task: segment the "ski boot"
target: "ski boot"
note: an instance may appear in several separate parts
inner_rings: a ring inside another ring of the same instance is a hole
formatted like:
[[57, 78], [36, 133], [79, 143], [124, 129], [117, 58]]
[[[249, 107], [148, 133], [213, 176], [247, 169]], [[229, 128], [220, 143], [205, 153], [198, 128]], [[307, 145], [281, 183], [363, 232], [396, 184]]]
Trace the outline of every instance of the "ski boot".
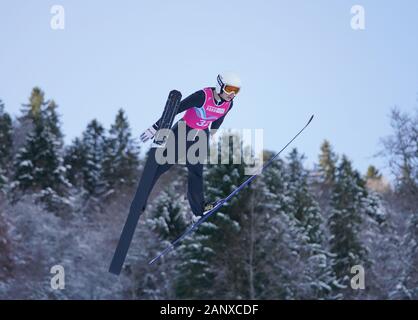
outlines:
[[206, 214], [222, 201], [224, 200], [222, 199], [220, 199], [212, 203], [206, 203], [204, 207], [204, 210], [203, 215], [205, 215]]

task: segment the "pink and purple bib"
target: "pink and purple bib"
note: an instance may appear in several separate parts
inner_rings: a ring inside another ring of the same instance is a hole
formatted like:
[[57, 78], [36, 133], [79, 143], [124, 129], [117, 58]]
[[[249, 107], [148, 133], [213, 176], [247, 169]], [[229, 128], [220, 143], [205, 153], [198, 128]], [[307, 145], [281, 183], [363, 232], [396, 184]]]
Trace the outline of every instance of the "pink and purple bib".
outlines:
[[215, 103], [215, 99], [211, 88], [204, 88], [203, 90], [205, 94], [205, 101], [202, 107], [196, 107], [188, 109], [183, 117], [183, 119], [189, 127], [196, 129], [204, 129], [208, 128], [211, 123], [226, 114], [230, 106], [231, 102], [224, 102], [218, 105]]

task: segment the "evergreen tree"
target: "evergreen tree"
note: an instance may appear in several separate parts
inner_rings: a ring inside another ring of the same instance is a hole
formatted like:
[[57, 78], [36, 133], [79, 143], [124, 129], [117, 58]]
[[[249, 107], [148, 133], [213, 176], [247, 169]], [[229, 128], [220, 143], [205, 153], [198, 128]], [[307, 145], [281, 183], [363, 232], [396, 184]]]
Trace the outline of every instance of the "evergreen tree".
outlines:
[[59, 117], [56, 110], [57, 110], [58, 106], [54, 100], [50, 100], [47, 104], [45, 109], [43, 113], [43, 117], [50, 132], [54, 137], [56, 141], [59, 145], [59, 148], [62, 149], [63, 145], [63, 135], [61, 131], [61, 125]]
[[106, 182], [108, 188], [119, 188], [123, 186], [131, 187], [137, 184], [137, 179], [139, 162], [138, 158], [139, 148], [132, 137], [131, 130], [123, 109], [119, 110], [114, 123], [111, 127], [106, 143], [106, 149], [103, 164], [103, 177]]
[[105, 184], [103, 180], [103, 166], [105, 146], [105, 132], [103, 126], [94, 118], [88, 125], [82, 136], [82, 142], [85, 152], [85, 160], [86, 162], [82, 169], [84, 188], [90, 196], [96, 197], [103, 193]]
[[291, 201], [291, 208], [289, 208], [288, 214], [291, 214], [300, 224], [307, 236], [307, 242], [314, 244], [322, 244], [324, 240], [324, 236], [321, 229], [322, 219], [319, 206], [314, 199], [308, 187], [308, 171], [303, 166], [304, 155], [299, 155], [297, 149], [293, 149], [288, 157], [288, 168], [287, 172], [288, 186], [286, 193]]
[[62, 134], [60, 133], [58, 117], [55, 112], [55, 104], [52, 112], [46, 112], [41, 108], [48, 105], [43, 101], [44, 97], [43, 92], [36, 88], [32, 92], [30, 103], [31, 108], [21, 119], [26, 117], [31, 119], [33, 125], [32, 130], [27, 137], [24, 146], [18, 151], [14, 165], [15, 169], [15, 173], [14, 178], [16, 187], [22, 191], [30, 191], [39, 192], [39, 197], [50, 205], [58, 204], [62, 202], [65, 191], [68, 186], [68, 182], [65, 177], [65, 168], [63, 165], [62, 148]]
[[[242, 233], [241, 250], [240, 254], [248, 256], [249, 280], [250, 286], [249, 295], [245, 298], [258, 299], [291, 299], [297, 296], [298, 281], [303, 270], [300, 260], [299, 240], [300, 230], [286, 212], [290, 206], [289, 200], [285, 193], [288, 187], [288, 182], [286, 178], [286, 167], [283, 160], [279, 159], [272, 163], [259, 179], [255, 180], [250, 187], [251, 194], [247, 203], [247, 210], [243, 212], [248, 222], [243, 225], [244, 235]], [[275, 153], [265, 151], [264, 159], [270, 159]]]
[[[20, 122], [26, 122], [26, 120], [36, 121], [42, 116], [49, 102], [45, 100], [45, 95], [43, 91], [38, 87], [34, 87], [31, 93], [28, 104], [23, 104], [21, 111], [22, 115], [19, 119]], [[26, 124], [28, 123], [23, 123]]]
[[361, 225], [364, 218], [364, 200], [366, 193], [364, 183], [359, 174], [352, 167], [351, 162], [344, 155], [336, 171], [336, 181], [334, 187], [331, 201], [332, 211], [328, 222], [331, 235], [330, 241], [331, 251], [335, 255], [334, 268], [338, 282], [342, 288], [348, 286], [349, 278], [351, 267], [358, 265], [365, 267], [367, 262], [366, 249], [362, 244], [360, 239]]
[[411, 214], [408, 220], [408, 231], [407, 235], [404, 240], [405, 245], [408, 248], [407, 257], [405, 257], [409, 263], [406, 265], [403, 282], [405, 286], [405, 290], [407, 294], [407, 298], [415, 300], [418, 299], [418, 274], [416, 268], [418, 264], [418, 254], [417, 256], [418, 248], [418, 210], [417, 212]]
[[332, 184], [335, 178], [336, 170], [336, 163], [338, 159], [337, 155], [336, 155], [332, 149], [331, 145], [328, 140], [325, 140], [322, 144], [320, 150], [321, 148], [321, 152], [319, 156], [319, 163], [320, 171], [323, 177], [324, 181], [324, 183], [328, 185]]
[[29, 98], [29, 103], [25, 104], [22, 104], [21, 113], [17, 118], [16, 123], [14, 127], [13, 138], [13, 154], [15, 159], [17, 154], [25, 144], [27, 138], [34, 130], [34, 121], [41, 117], [42, 111], [46, 107], [47, 103], [45, 102], [44, 93], [40, 88], [36, 87], [32, 89], [31, 94]]
[[174, 181], [163, 190], [153, 202], [150, 218], [147, 221], [152, 228], [163, 240], [167, 240], [171, 242], [183, 233], [187, 226], [192, 222], [193, 214], [189, 211], [184, 199], [178, 192], [180, 185], [179, 181]]
[[71, 145], [67, 147], [65, 153], [64, 162], [66, 169], [67, 174], [67, 178], [72, 185], [76, 187], [84, 187], [84, 178], [85, 168], [87, 165], [86, 153], [87, 153], [85, 146], [82, 142], [80, 138], [75, 138]]
[[286, 175], [288, 182], [288, 186], [285, 193], [288, 200], [287, 213], [291, 219], [296, 219], [296, 225], [297, 231], [301, 240], [300, 249], [300, 254], [305, 261], [306, 268], [303, 273], [305, 277], [302, 281], [304, 285], [301, 284], [300, 298], [321, 298], [330, 297], [335, 278], [331, 265], [330, 253], [325, 248], [325, 237], [323, 229], [323, 220], [318, 203], [315, 200], [309, 188], [308, 181], [308, 172], [303, 166], [304, 156], [298, 154], [297, 149], [293, 149], [289, 154]]
[[381, 179], [382, 177], [381, 173], [378, 170], [375, 166], [371, 165], [367, 168], [366, 179]]
[[10, 168], [10, 164], [12, 160], [12, 120], [9, 114], [4, 111], [4, 105], [0, 99], [0, 191], [8, 181]]

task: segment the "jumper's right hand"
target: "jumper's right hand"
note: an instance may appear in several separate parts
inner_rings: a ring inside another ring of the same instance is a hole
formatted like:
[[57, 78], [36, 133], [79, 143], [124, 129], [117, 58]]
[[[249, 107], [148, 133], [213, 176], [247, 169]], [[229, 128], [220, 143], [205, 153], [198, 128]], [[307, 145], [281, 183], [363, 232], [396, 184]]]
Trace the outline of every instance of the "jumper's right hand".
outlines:
[[155, 135], [157, 130], [155, 126], [156, 125], [153, 125], [143, 132], [140, 136], [141, 141], [144, 143], [150, 139], [152, 139]]

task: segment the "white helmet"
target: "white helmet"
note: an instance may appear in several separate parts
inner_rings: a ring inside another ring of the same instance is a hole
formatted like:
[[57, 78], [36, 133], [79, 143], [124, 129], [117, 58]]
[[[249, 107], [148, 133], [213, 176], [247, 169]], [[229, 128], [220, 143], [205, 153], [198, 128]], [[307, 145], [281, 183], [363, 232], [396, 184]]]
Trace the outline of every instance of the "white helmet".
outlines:
[[[216, 89], [217, 93], [221, 94], [224, 90], [226, 86], [230, 86], [238, 88], [241, 88], [241, 81], [238, 75], [232, 72], [223, 72], [217, 76], [217, 82]], [[239, 91], [235, 92], [238, 93], [238, 92]]]

